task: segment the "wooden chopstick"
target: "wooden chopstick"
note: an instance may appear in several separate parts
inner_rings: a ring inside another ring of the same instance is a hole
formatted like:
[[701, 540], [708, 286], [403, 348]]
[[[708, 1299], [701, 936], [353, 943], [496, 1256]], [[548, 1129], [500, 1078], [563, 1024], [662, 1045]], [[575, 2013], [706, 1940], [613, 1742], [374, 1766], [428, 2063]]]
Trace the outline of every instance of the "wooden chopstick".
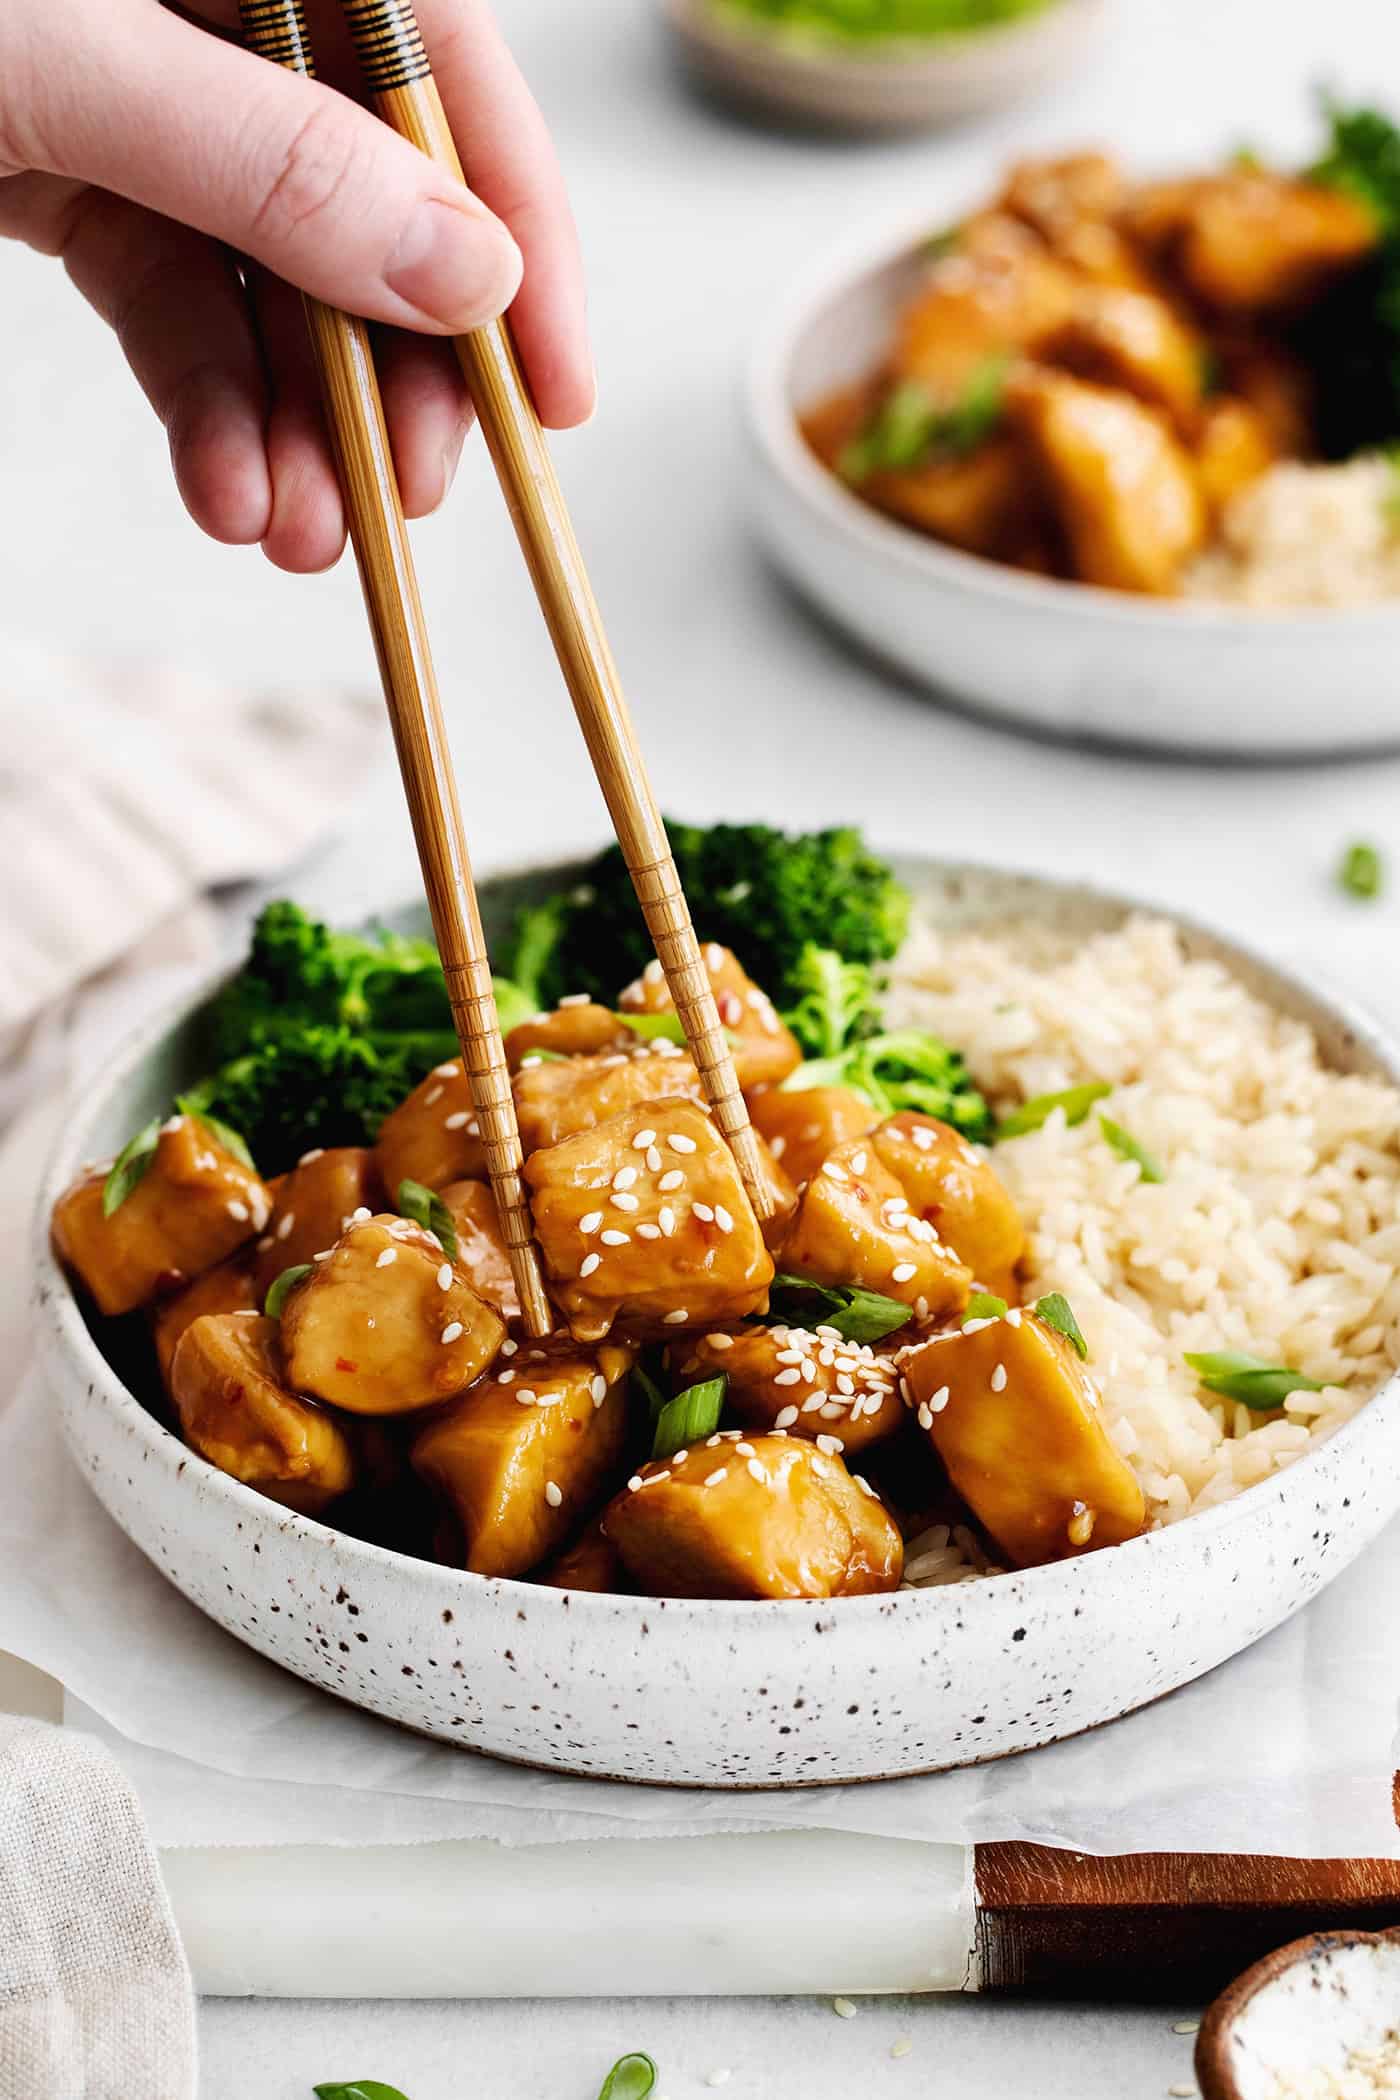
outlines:
[[[305, 306], [348, 518], [435, 935], [514, 1279], [527, 1329], [537, 1339], [551, 1332], [555, 1320], [546, 1297], [521, 1173], [522, 1155], [515, 1106], [491, 981], [491, 973], [426, 627], [368, 334], [362, 322], [308, 297]], [[300, 0], [239, 0], [245, 40], [252, 49], [292, 70], [311, 76], [315, 68]]]
[[[504, 319], [460, 337], [455, 346], [619, 843], [709, 1104], [760, 1220], [770, 1216], [773, 1203], [708, 974], [594, 596], [542, 429]], [[375, 108], [387, 123], [460, 180], [465, 178], [410, 0], [340, 0]]]

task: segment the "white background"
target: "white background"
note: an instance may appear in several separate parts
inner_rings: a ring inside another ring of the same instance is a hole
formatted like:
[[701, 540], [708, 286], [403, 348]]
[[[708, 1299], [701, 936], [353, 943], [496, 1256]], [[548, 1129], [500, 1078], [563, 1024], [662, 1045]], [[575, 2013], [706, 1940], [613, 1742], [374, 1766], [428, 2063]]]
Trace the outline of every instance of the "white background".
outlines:
[[[756, 557], [747, 532], [735, 376], [757, 316], [828, 240], [927, 198], [931, 225], [975, 190], [1006, 150], [1108, 139], [1161, 163], [1244, 141], [1306, 149], [1312, 86], [1324, 81], [1400, 105], [1400, 21], [1390, 0], [1123, 0], [1105, 52], [1046, 100], [975, 130], [898, 144], [827, 145], [750, 130], [689, 98], [669, 70], [647, 0], [500, 0], [502, 15], [555, 130], [581, 223], [591, 283], [602, 400], [595, 423], [556, 451], [665, 807], [687, 816], [754, 815], [794, 823], [857, 819], [883, 841], [1095, 875], [1288, 941], [1377, 942], [1395, 931], [1395, 904], [1359, 915], [1329, 888], [1328, 871], [1347, 838], [1369, 834], [1400, 853], [1400, 760], [1243, 771], [1097, 756], [1036, 743], [939, 709], [861, 666], [801, 614]], [[384, 2007], [215, 2005], [205, 2017], [205, 2100], [303, 2100], [314, 2078], [379, 2075], [421, 2100], [590, 2100], [614, 2054], [643, 2045], [661, 2058], [667, 2100], [700, 2093], [709, 2070], [729, 2065], [736, 2100], [814, 2100], [946, 2090], [969, 2100], [1137, 2100], [1188, 2077], [1189, 2048], [1163, 2012], [1093, 2014], [932, 2001], [874, 2006], [843, 2024], [822, 2004]], [[303, 675], [366, 683], [373, 675], [352, 569], [300, 581], [198, 539], [167, 480], [161, 436], [104, 333], [49, 262], [0, 252], [7, 383], [0, 392], [0, 616], [10, 626], [112, 653], [186, 655], [262, 683]], [[421, 567], [478, 866], [600, 838], [605, 822], [503, 515], [478, 451], [443, 516], [418, 530]], [[300, 887], [346, 914], [414, 888], [412, 853], [394, 779], [386, 773], [344, 845]], [[541, 1918], [541, 1990], [549, 1988], [549, 1919]], [[889, 2042], [907, 2032], [915, 2053], [891, 2062]]]

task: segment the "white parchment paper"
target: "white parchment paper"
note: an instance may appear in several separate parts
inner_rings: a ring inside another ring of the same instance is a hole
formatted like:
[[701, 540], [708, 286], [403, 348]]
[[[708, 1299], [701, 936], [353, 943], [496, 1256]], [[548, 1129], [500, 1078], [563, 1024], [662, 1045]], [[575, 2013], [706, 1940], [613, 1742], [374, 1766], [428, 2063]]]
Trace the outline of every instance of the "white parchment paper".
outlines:
[[1209, 1677], [1148, 1709], [1085, 1737], [991, 1765], [927, 1778], [786, 1794], [663, 1792], [526, 1771], [412, 1737], [309, 1688], [216, 1629], [160, 1577], [103, 1512], [68, 1461], [39, 1375], [27, 1367], [23, 1226], [45, 1139], [42, 1116], [13, 1135], [0, 1165], [0, 1319], [0, 1361], [18, 1374], [0, 1389], [0, 1645], [49, 1671], [121, 1736], [153, 1753], [138, 1772], [157, 1841], [182, 1844], [281, 1843], [307, 1831], [313, 1797], [321, 1841], [386, 1842], [480, 1835], [511, 1843], [809, 1827], [954, 1844], [1022, 1838], [1089, 1851], [1226, 1850], [1312, 1857], [1400, 1853], [1390, 1804], [1400, 1673], [1400, 1524], [1300, 1616]]

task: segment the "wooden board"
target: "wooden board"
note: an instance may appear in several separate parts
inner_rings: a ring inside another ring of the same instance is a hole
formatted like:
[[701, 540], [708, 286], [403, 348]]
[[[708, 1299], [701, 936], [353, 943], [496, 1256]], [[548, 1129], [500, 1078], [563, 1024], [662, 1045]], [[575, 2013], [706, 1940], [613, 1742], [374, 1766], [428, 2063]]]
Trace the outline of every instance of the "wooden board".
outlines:
[[1009, 1842], [975, 1847], [978, 1970], [981, 1989], [1009, 1993], [1192, 2002], [1210, 1997], [1259, 1956], [1310, 1931], [1348, 1926], [1372, 1929], [1400, 1923], [1400, 1860], [1370, 1859], [1304, 1861], [1240, 1855], [1156, 1854], [1101, 1857]]

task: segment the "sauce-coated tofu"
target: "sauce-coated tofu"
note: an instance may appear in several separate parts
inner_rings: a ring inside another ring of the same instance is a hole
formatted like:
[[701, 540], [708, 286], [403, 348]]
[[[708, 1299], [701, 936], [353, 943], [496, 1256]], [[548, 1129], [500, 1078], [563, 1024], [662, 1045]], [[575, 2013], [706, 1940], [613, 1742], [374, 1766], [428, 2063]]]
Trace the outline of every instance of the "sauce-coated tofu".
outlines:
[[739, 1319], [765, 1307], [774, 1267], [731, 1155], [706, 1112], [688, 1101], [651, 1101], [529, 1157], [525, 1164], [536, 1232], [551, 1281], [551, 1293], [579, 1340], [598, 1340], [619, 1320], [632, 1329], [675, 1337], [673, 1329]]
[[1053, 245], [1085, 220], [1107, 220], [1113, 216], [1124, 198], [1124, 179], [1117, 161], [1102, 153], [1090, 151], [1053, 158], [1022, 160], [1010, 168], [998, 207], [1023, 220]]
[[457, 1395], [493, 1361], [506, 1335], [504, 1321], [471, 1287], [463, 1270], [447, 1259], [438, 1243], [419, 1227], [399, 1217], [381, 1216], [350, 1226], [329, 1253], [287, 1297], [281, 1313], [282, 1344], [291, 1385], [353, 1414], [394, 1415], [427, 1407]]
[[900, 1534], [874, 1493], [849, 1473], [840, 1459], [795, 1436], [724, 1432], [669, 1460], [645, 1466], [607, 1508], [603, 1528], [643, 1591], [659, 1596], [749, 1599], [826, 1598], [889, 1591], [898, 1587], [904, 1559]]
[[463, 1178], [482, 1178], [487, 1174], [485, 1150], [466, 1074], [459, 1058], [437, 1066], [381, 1124], [375, 1149], [377, 1165], [386, 1194], [395, 1199], [401, 1181], [407, 1177], [435, 1190]]
[[520, 1318], [521, 1310], [495, 1196], [488, 1182], [469, 1180], [447, 1185], [440, 1193], [455, 1225], [458, 1243], [456, 1263], [478, 1295], [510, 1323]]
[[266, 1229], [256, 1245], [256, 1278], [263, 1295], [284, 1269], [312, 1261], [316, 1253], [332, 1246], [357, 1212], [381, 1210], [385, 1198], [373, 1152], [360, 1146], [309, 1150], [293, 1169], [270, 1185], [273, 1205]]
[[518, 1071], [523, 1059], [533, 1053], [546, 1052], [568, 1057], [598, 1053], [616, 1046], [632, 1047], [637, 1040], [612, 1010], [588, 1000], [569, 997], [552, 1010], [542, 1012], [510, 1029], [503, 1041], [510, 1070]]
[[1200, 408], [1205, 367], [1203, 343], [1162, 298], [1140, 290], [1101, 284], [1086, 284], [1077, 289], [1069, 319], [1053, 347], [1053, 358], [1089, 379], [1124, 390], [1165, 411], [1181, 430], [1194, 434]]
[[914, 1112], [902, 1112], [880, 1124], [872, 1134], [872, 1148], [897, 1180], [913, 1211], [934, 1227], [945, 1244], [956, 1252], [981, 1287], [1011, 1302], [1016, 1293], [1015, 1270], [1025, 1250], [1025, 1229], [1012, 1198], [985, 1158], [957, 1131], [940, 1120]]
[[[781, 1020], [771, 999], [748, 975], [730, 949], [714, 942], [705, 942], [700, 949], [722, 1022], [730, 1037], [736, 1071], [742, 1089], [778, 1083], [803, 1060], [796, 1039]], [[642, 1014], [672, 1013], [675, 1006], [659, 962], [654, 959], [637, 979], [620, 993], [619, 1007], [623, 1012]]]
[[1033, 354], [1057, 335], [1069, 314], [1076, 282], [1031, 230], [1009, 215], [987, 214], [967, 224], [950, 251], [931, 264], [922, 289], [913, 296], [898, 318], [891, 356], [891, 370], [898, 379], [917, 381], [938, 402], [951, 407], [988, 360], [1014, 352]]
[[329, 1412], [290, 1389], [280, 1357], [277, 1322], [261, 1316], [238, 1313], [202, 1316], [185, 1330], [174, 1353], [170, 1388], [186, 1442], [212, 1465], [283, 1505], [313, 1517], [352, 1487], [355, 1466], [347, 1433]]
[[543, 1565], [534, 1578], [544, 1586], [606, 1594], [633, 1593], [635, 1586], [618, 1553], [607, 1538], [600, 1521], [595, 1520], [572, 1546]]
[[1035, 512], [1036, 494], [1024, 447], [1014, 435], [1000, 432], [963, 456], [934, 457], [914, 467], [877, 471], [862, 483], [860, 492], [873, 503], [920, 530], [972, 553], [993, 557], [1004, 554], [1024, 536], [1027, 519]]
[[615, 1483], [623, 1455], [627, 1416], [627, 1379], [635, 1353], [609, 1344], [592, 1353], [558, 1344], [522, 1350], [488, 1379], [434, 1418], [414, 1441], [411, 1463], [443, 1501], [461, 1531], [461, 1565], [486, 1576], [520, 1576], [560, 1550]]
[[1194, 449], [1197, 476], [1211, 513], [1218, 513], [1239, 490], [1261, 477], [1273, 463], [1277, 453], [1264, 417], [1245, 399], [1223, 396], [1205, 405]]
[[258, 1287], [245, 1252], [211, 1269], [177, 1293], [157, 1302], [151, 1313], [151, 1332], [163, 1383], [169, 1391], [172, 1360], [181, 1337], [194, 1321], [207, 1315], [262, 1311], [263, 1293]]
[[875, 1127], [880, 1117], [864, 1096], [846, 1087], [828, 1086], [790, 1091], [775, 1089], [753, 1095], [749, 1105], [752, 1123], [787, 1173], [798, 1185], [812, 1178], [830, 1152], [849, 1139], [858, 1138]]
[[831, 1285], [857, 1285], [912, 1306], [920, 1319], [960, 1311], [966, 1304], [973, 1280], [971, 1270], [942, 1242], [934, 1226], [912, 1213], [905, 1191], [865, 1137], [837, 1147], [807, 1184], [781, 1251], [780, 1268]]
[[1135, 1476], [1102, 1427], [1097, 1386], [1068, 1342], [1032, 1314], [1013, 1311], [1006, 1316], [932, 1339], [900, 1360], [917, 1420], [939, 1454], [956, 1489], [1015, 1565], [1032, 1566], [1131, 1538], [1143, 1529], [1146, 1507]]
[[899, 1431], [906, 1419], [895, 1360], [864, 1345], [847, 1342], [830, 1327], [813, 1331], [779, 1326], [746, 1328], [732, 1334], [717, 1332], [698, 1337], [682, 1354], [676, 1370], [683, 1384], [723, 1374], [727, 1376], [726, 1409], [743, 1423], [758, 1430], [782, 1429], [797, 1437], [823, 1441], [848, 1459]]
[[1252, 313], [1303, 305], [1374, 251], [1380, 236], [1375, 214], [1348, 192], [1261, 169], [1240, 168], [1194, 180], [1150, 185], [1136, 198], [1129, 221], [1139, 237], [1162, 250], [1195, 295], [1223, 313]]
[[602, 1123], [640, 1102], [670, 1098], [703, 1099], [700, 1077], [688, 1054], [665, 1040], [604, 1053], [526, 1067], [515, 1076], [514, 1089], [522, 1147], [526, 1155]]
[[1081, 581], [1133, 592], [1167, 595], [1176, 591], [1184, 563], [1200, 547], [1206, 528], [1205, 507], [1190, 457], [1154, 410], [1124, 394], [1039, 366], [1013, 373], [1006, 386], [1007, 412], [1029, 441], [1048, 496], [1072, 550], [1076, 575]]
[[188, 1115], [177, 1115], [164, 1125], [145, 1175], [110, 1216], [102, 1214], [106, 1168], [85, 1174], [56, 1202], [51, 1226], [59, 1257], [75, 1271], [104, 1314], [120, 1315], [175, 1289], [226, 1259], [267, 1224], [270, 1196], [262, 1180], [219, 1142], [207, 1125]]

